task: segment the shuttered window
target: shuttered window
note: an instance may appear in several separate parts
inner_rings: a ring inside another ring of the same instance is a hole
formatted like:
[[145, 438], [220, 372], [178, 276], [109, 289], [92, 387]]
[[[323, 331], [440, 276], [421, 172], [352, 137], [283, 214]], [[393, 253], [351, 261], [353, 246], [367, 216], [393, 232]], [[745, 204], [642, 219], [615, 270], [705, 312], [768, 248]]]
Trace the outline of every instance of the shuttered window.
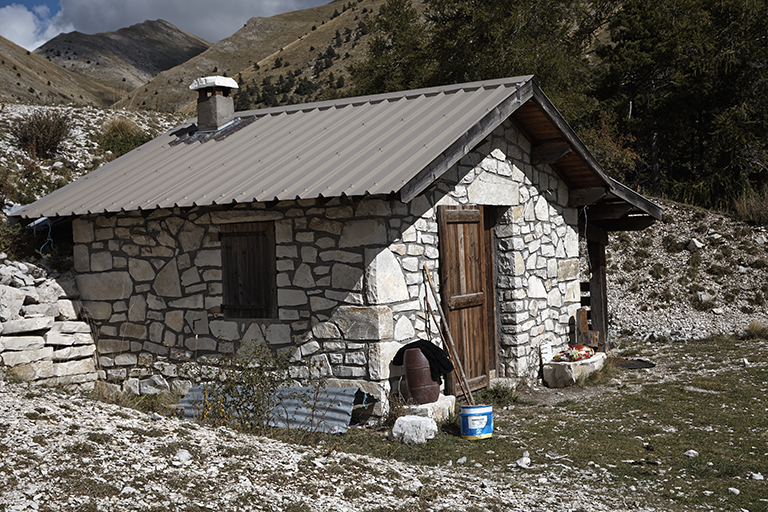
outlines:
[[222, 258], [223, 301], [222, 309], [226, 317], [235, 318], [277, 318], [276, 262], [274, 222], [256, 222], [251, 223], [222, 225], [220, 231]]

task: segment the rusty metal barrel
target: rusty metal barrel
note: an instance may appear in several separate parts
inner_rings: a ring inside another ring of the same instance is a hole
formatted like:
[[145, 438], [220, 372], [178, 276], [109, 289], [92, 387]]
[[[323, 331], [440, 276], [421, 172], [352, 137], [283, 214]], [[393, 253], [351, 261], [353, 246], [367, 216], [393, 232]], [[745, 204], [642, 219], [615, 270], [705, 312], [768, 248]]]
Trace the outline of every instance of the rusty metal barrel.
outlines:
[[423, 354], [419, 348], [410, 348], [405, 351], [404, 356], [404, 365], [407, 387], [412, 398], [416, 404], [425, 404], [434, 402], [438, 400], [440, 391], [440, 383], [432, 380], [429, 361]]

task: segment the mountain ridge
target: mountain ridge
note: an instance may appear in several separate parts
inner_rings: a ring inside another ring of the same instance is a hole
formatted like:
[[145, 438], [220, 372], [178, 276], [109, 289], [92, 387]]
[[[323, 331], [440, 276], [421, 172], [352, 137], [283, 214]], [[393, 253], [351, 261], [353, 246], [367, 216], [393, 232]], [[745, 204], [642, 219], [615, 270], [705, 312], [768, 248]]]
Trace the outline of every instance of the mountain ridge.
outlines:
[[35, 50], [34, 53], [67, 69], [120, 90], [132, 90], [147, 83], [161, 72], [174, 67], [192, 58], [210, 48], [212, 44], [198, 37], [183, 31], [166, 21], [161, 19], [145, 21], [113, 32], [104, 32], [90, 35], [75, 31], [58, 35]]

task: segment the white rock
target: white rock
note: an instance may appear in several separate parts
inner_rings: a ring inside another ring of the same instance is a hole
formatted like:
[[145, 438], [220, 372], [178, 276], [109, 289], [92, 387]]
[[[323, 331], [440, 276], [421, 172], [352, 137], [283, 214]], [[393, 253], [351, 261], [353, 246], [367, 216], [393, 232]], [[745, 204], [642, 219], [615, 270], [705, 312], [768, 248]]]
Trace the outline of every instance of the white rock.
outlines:
[[684, 454], [685, 456], [693, 458], [694, 457], [698, 457], [699, 455], [700, 454], [696, 451], [691, 449], [691, 450], [686, 451]]
[[392, 430], [392, 434], [394, 439], [407, 444], [425, 444], [429, 439], [433, 439], [437, 433], [437, 424], [433, 419], [419, 416], [402, 416], [397, 419]]

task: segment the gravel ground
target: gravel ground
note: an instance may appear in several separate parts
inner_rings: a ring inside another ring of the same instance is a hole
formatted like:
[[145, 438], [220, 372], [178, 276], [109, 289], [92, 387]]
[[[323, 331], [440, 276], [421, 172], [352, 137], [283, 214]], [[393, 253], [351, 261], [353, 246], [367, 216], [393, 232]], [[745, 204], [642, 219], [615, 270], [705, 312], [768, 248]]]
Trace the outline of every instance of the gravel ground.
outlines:
[[186, 420], [166, 418], [95, 401], [87, 397], [0, 381], [0, 449], [4, 453], [0, 465], [0, 509], [11, 511], [36, 511], [213, 510], [220, 511], [283, 510], [344, 511], [388, 509], [415, 510], [604, 511], [645, 509], [626, 503], [612, 491], [610, 481], [596, 479], [581, 481], [560, 474], [554, 465], [547, 476], [528, 474], [523, 471], [486, 470], [456, 461], [449, 466], [430, 467], [337, 452], [326, 448], [294, 446], [266, 438], [242, 434], [226, 428], [208, 428]]

